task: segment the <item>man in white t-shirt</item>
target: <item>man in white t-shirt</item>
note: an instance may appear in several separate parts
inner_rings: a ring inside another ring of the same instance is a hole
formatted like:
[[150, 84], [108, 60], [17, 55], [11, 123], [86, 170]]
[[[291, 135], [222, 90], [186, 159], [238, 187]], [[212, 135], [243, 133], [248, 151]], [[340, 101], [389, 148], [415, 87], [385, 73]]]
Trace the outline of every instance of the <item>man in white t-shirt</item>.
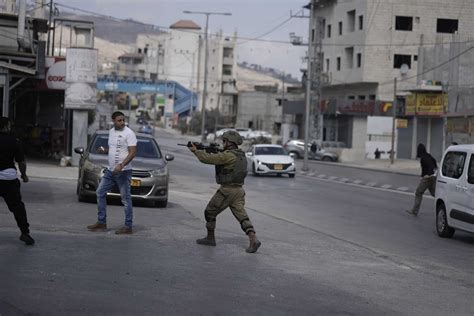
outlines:
[[123, 227], [116, 231], [116, 234], [132, 234], [133, 213], [130, 186], [132, 175], [132, 169], [131, 162], [136, 154], [137, 139], [135, 133], [125, 125], [125, 115], [121, 112], [117, 111], [112, 114], [112, 118], [114, 126], [109, 132], [108, 148], [99, 147], [98, 151], [104, 153], [108, 153], [108, 159], [109, 165], [103, 176], [99, 185], [96, 191], [98, 208], [98, 221], [94, 224], [87, 227], [90, 231], [104, 231], [107, 229], [106, 220], [106, 194], [111, 191], [115, 185], [118, 187], [125, 210], [125, 223]]

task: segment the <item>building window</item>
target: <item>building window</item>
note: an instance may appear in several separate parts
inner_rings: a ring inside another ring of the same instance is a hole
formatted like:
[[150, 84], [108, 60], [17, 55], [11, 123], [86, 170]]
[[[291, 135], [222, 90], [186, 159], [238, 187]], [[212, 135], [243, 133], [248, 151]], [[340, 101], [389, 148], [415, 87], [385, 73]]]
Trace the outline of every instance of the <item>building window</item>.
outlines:
[[361, 68], [362, 60], [362, 55], [363, 54], [359, 53], [357, 55], [357, 68]]
[[330, 58], [326, 59], [326, 72], [329, 72], [330, 70], [330, 59], [328, 59]]
[[330, 38], [331, 38], [331, 26], [332, 25], [328, 24], [327, 29], [327, 37]]
[[394, 68], [396, 69], [400, 69], [403, 64], [406, 64], [411, 70], [411, 55], [407, 55], [395, 54], [394, 57]]
[[456, 33], [458, 30], [458, 20], [450, 19], [437, 19], [437, 33]]
[[376, 100], [376, 95], [371, 94], [370, 96], [369, 94], [369, 100]]
[[325, 31], [326, 29], [326, 21], [324, 18], [322, 21], [322, 29], [323, 31], [321, 32], [322, 34], [322, 38], [326, 37], [325, 36], [325, 34], [324, 29]]
[[396, 16], [395, 21], [395, 30], [402, 31], [412, 31], [413, 29], [413, 17], [405, 16]]
[[347, 12], [348, 31], [349, 32], [353, 32], [355, 31], [356, 23], [356, 11], [354, 10], [352, 10]]
[[314, 44], [315, 40], [315, 29], [313, 28], [311, 32], [312, 41]]
[[363, 15], [361, 15], [357, 18], [359, 18], [359, 30], [363, 30], [364, 20], [364, 19]]
[[345, 48], [345, 69], [351, 69], [353, 68], [354, 52], [354, 47], [347, 47], [349, 48]]
[[355, 96], [351, 95], [350, 95], [346, 98], [349, 100], [355, 100]]
[[358, 100], [365, 100], [366, 98], [366, 96], [364, 95], [359, 95], [358, 98]]
[[337, 57], [337, 71], [340, 71], [341, 69], [341, 57]]
[[343, 34], [343, 22], [339, 22], [338, 25], [338, 34], [341, 35]]
[[414, 61], [417, 61], [418, 59], [418, 55], [414, 55], [413, 58]]

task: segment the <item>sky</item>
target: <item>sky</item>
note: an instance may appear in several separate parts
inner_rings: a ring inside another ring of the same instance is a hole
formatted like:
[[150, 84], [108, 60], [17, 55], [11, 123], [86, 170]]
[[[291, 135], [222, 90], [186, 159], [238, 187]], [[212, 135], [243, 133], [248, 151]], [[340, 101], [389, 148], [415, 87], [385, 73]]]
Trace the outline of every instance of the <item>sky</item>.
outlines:
[[[225, 12], [231, 13], [231, 16], [211, 16], [209, 22], [209, 28], [212, 33], [223, 29], [225, 34], [232, 34], [236, 31], [239, 37], [243, 38], [238, 41], [238, 61], [259, 64], [281, 70], [291, 74], [297, 78], [301, 77], [300, 69], [303, 67], [302, 58], [305, 54], [304, 47], [292, 46], [289, 42], [289, 33], [293, 32], [300, 36], [307, 37], [308, 29], [308, 18], [290, 18], [290, 12], [298, 13], [309, 0], [131, 0], [58, 0], [57, 3], [120, 18], [130, 18], [152, 24], [167, 27], [180, 19], [192, 19], [204, 29], [205, 25], [205, 16], [184, 14], [183, 10], [196, 11]], [[283, 41], [287, 43], [276, 43], [261, 41], [248, 41], [244, 38], [256, 38], [274, 29], [275, 30], [261, 39]], [[288, 19], [290, 20], [278, 27], [277, 26]], [[59, 6], [59, 10], [64, 10]]]

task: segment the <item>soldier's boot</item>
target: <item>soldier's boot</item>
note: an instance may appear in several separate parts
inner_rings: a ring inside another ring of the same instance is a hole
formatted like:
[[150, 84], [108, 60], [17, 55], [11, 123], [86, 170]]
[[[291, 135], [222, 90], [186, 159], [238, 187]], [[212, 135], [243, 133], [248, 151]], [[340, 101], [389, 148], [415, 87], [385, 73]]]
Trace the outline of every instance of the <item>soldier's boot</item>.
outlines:
[[253, 253], [257, 252], [258, 248], [261, 246], [261, 242], [257, 239], [255, 232], [252, 231], [248, 233], [249, 241], [249, 246], [246, 250], [247, 253]]
[[215, 235], [215, 230], [213, 229], [209, 229], [208, 227], [207, 231], [208, 233], [206, 237], [199, 239], [196, 240], [197, 244], [211, 246], [216, 246]]

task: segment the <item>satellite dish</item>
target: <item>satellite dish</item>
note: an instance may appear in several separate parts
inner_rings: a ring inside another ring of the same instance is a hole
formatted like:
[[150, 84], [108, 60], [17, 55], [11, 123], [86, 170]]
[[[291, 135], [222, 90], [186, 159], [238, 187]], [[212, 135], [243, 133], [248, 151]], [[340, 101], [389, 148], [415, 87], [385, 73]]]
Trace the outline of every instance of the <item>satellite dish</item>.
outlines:
[[406, 64], [402, 64], [400, 68], [400, 72], [402, 76], [407, 75], [409, 70], [410, 70], [410, 67]]

